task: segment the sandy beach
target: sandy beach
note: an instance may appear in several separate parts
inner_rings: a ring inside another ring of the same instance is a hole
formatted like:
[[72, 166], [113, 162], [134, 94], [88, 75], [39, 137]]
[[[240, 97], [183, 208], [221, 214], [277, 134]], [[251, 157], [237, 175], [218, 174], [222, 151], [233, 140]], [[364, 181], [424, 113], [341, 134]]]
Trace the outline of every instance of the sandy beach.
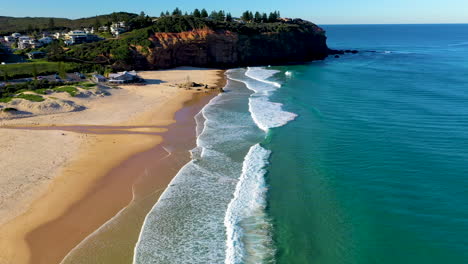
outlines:
[[[184, 83], [188, 80], [214, 87], [222, 85], [222, 71], [190, 68], [178, 68], [173, 70], [142, 72], [138, 74], [147, 81], [147, 86], [125, 85], [118, 89], [109, 89], [110, 96], [91, 95], [80, 97], [71, 97], [65, 93], [53, 94], [51, 100], [60, 100], [78, 107], [80, 111], [67, 112], [59, 106], [48, 112], [41, 107], [35, 108], [26, 103], [17, 107], [31, 115], [22, 118], [0, 117], [0, 169], [0, 263], [58, 263], [78, 245], [87, 246], [83, 241], [103, 225], [131, 208], [130, 204], [149, 207], [157, 200], [158, 195], [167, 185], [176, 172], [189, 158], [187, 150], [193, 145], [194, 129], [193, 115], [215, 94], [208, 89], [190, 89], [178, 88], [177, 84]], [[132, 237], [123, 251], [127, 250], [139, 232], [138, 227], [146, 209], [139, 209], [139, 220], [133, 220]], [[68, 263], [85, 263], [70, 255]], [[174, 134], [186, 139], [180, 141]], [[163, 146], [173, 146], [173, 150]]]

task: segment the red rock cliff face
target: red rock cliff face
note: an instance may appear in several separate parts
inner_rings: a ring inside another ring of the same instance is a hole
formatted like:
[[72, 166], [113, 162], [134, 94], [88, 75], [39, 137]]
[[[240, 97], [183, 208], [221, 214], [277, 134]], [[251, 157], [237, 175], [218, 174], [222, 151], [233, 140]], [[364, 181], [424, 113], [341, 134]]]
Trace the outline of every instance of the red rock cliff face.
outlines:
[[225, 31], [215, 31], [208, 29], [202, 29], [179, 33], [156, 33], [150, 37], [154, 47], [147, 52], [142, 52], [142, 49], [138, 49], [137, 67], [154, 69], [181, 66], [218, 67], [233, 67], [251, 65], [261, 65], [308, 61], [325, 58], [328, 54], [325, 35], [299, 32], [267, 33], [251, 35], [246, 35]]

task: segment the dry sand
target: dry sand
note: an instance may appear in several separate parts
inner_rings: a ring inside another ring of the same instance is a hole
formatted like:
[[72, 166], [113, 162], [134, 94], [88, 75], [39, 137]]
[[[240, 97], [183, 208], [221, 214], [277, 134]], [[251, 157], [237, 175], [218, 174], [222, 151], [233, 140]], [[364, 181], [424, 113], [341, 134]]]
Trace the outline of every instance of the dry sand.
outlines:
[[[78, 203], [92, 196], [100, 181], [107, 173], [133, 155], [149, 150], [162, 141], [158, 133], [164, 132], [170, 124], [174, 123], [174, 113], [182, 107], [196, 93], [204, 93], [204, 91], [189, 91], [178, 88], [174, 84], [187, 82], [187, 76], [191, 81], [207, 84], [211, 87], [215, 87], [220, 78], [220, 71], [189, 68], [179, 68], [174, 70], [142, 72], [138, 74], [150, 84], [143, 86], [124, 86], [120, 89], [108, 90], [112, 95], [103, 97], [92, 95], [74, 98], [64, 93], [50, 95], [54, 97], [45, 101], [55, 100], [82, 107], [86, 110], [70, 112], [62, 107], [40, 107], [28, 102], [15, 102], [16, 109], [33, 116], [11, 119], [11, 115], [0, 117], [0, 124], [4, 127], [8, 126], [23, 127], [46, 127], [46, 130], [15, 129], [0, 128], [0, 263], [47, 263], [51, 264], [59, 262], [67, 252], [60, 252], [72, 248], [110, 218], [131, 200], [131, 191], [120, 195], [112, 192], [132, 184], [132, 178], [122, 180], [118, 186], [101, 195], [112, 195], [116, 197], [111, 204], [101, 205], [92, 216], [84, 218], [79, 224], [72, 227], [58, 224], [54, 226], [56, 233], [47, 234], [48, 237], [34, 235], [43, 227], [64, 215], [80, 211], [74, 207], [89, 208], [93, 203], [84, 204]], [[34, 249], [41, 239], [58, 245], [56, 249], [40, 250], [37, 259], [31, 259], [30, 245]], [[67, 241], [55, 241], [62, 233], [66, 233]], [[67, 128], [53, 126], [70, 126]]]

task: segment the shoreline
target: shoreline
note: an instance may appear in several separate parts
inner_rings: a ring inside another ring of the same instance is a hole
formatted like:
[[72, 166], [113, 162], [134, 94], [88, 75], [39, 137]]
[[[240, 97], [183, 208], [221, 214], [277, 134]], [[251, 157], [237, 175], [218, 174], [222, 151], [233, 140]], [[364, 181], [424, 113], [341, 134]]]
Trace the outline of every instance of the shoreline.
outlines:
[[[128, 175], [133, 173], [118, 166], [128, 163], [128, 160], [141, 158], [142, 153], [151, 151], [166, 142], [164, 135], [170, 134], [170, 127], [178, 124], [172, 121], [179, 111], [188, 116], [184, 111], [199, 93], [203, 97], [209, 97], [203, 92], [194, 92], [178, 91], [168, 96], [171, 100], [167, 100], [156, 109], [149, 107], [141, 114], [119, 122], [111, 123], [104, 122], [102, 129], [94, 128], [95, 134], [76, 130], [71, 126], [72, 131], [62, 130], [68, 135], [92, 137], [92, 144], [84, 144], [80, 146], [81, 156], [88, 156], [83, 158], [74, 158], [73, 163], [65, 169], [63, 173], [52, 181], [45, 194], [33, 202], [29, 210], [15, 219], [0, 227], [0, 233], [4, 237], [3, 245], [7, 246], [1, 254], [0, 263], [8, 263], [8, 259], [15, 259], [15, 263], [59, 263], [63, 257], [90, 235], [128, 206], [135, 198], [134, 189], [142, 175]], [[97, 118], [86, 124], [77, 124], [77, 128], [87, 125], [97, 125]], [[224, 76], [220, 79], [219, 70], [216, 76], [218, 85], [223, 82]], [[162, 158], [163, 151], [156, 152], [152, 155]], [[43, 120], [48, 118], [39, 117], [40, 123], [44, 124]], [[100, 164], [94, 168], [89, 168], [91, 164]], [[128, 190], [124, 193], [115, 192], [119, 190]], [[89, 176], [90, 170], [94, 170], [93, 175]], [[113, 131], [112, 126], [120, 126]], [[101, 146], [101, 150], [96, 150], [96, 146]], [[86, 175], [85, 179], [76, 175]], [[112, 198], [106, 201], [102, 197]], [[127, 130], [121, 126], [128, 126]], [[195, 132], [195, 125], [191, 128]], [[31, 253], [28, 257], [29, 248]], [[189, 129], [186, 125], [185, 130]]]

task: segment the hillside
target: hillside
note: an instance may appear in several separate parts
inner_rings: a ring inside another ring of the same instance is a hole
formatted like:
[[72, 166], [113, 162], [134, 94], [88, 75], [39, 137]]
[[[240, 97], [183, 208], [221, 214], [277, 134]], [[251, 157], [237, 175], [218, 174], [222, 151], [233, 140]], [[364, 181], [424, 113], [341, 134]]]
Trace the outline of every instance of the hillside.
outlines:
[[106, 15], [102, 15], [94, 17], [75, 19], [48, 17], [14, 17], [0, 16], [0, 35], [8, 35], [15, 32], [25, 33], [27, 32], [47, 30], [69, 29], [73, 29], [85, 27], [91, 27], [97, 24], [105, 25], [105, 24], [113, 21], [130, 20], [138, 15], [124, 12], [119, 12]]
[[120, 39], [74, 46], [65, 55], [66, 59], [72, 61], [84, 61], [97, 64], [110, 65], [115, 69], [154, 69], [167, 68], [186, 65], [208, 67], [234, 67], [248, 65], [271, 64], [280, 64], [294, 62], [301, 62], [322, 59], [329, 55], [330, 51], [327, 46], [325, 32], [321, 28], [310, 22], [299, 19], [280, 21], [273, 23], [249, 23], [218, 21], [190, 16], [170, 16], [159, 18], [152, 26], [123, 34]]

